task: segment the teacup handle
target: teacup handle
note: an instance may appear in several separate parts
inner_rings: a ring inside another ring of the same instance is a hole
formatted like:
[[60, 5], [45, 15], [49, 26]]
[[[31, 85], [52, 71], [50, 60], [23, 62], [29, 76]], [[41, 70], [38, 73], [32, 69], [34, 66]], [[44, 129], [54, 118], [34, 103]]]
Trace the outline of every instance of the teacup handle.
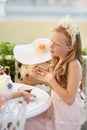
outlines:
[[8, 75], [10, 75], [10, 67], [9, 66], [5, 66], [4, 68], [5, 72], [7, 72]]

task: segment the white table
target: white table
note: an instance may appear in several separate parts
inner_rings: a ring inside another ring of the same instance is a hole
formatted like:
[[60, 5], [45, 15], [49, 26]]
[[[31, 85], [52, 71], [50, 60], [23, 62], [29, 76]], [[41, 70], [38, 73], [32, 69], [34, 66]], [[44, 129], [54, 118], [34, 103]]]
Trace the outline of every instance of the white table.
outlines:
[[32, 92], [30, 92], [36, 95], [36, 98], [30, 100], [29, 104], [27, 106], [27, 111], [26, 118], [34, 117], [35, 116], [45, 111], [50, 107], [51, 103], [51, 99], [48, 93], [43, 90], [39, 89], [39, 88], [28, 85], [16, 83], [13, 83], [13, 91], [19, 89], [23, 89], [28, 88], [32, 89]]

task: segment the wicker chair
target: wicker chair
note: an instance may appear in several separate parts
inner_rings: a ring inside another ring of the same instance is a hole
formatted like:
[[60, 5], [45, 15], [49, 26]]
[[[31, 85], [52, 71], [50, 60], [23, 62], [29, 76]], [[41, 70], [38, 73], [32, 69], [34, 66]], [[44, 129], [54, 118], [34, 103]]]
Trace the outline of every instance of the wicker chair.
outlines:
[[12, 99], [4, 103], [3, 106], [4, 107], [1, 111], [0, 109], [0, 130], [24, 130], [25, 118], [26, 120], [25, 116], [26, 112], [26, 103], [23, 98], [24, 97], [18, 97], [20, 98]]
[[87, 92], [87, 56], [83, 56], [83, 64], [82, 65], [84, 77], [84, 91]]
[[[15, 78], [15, 82], [21, 83], [29, 85], [34, 85], [32, 86], [38, 87], [44, 90], [49, 93], [50, 92], [50, 88], [49, 85], [48, 87], [46, 83], [44, 86], [43, 82], [40, 81], [35, 78], [33, 78], [32, 73], [32, 69], [34, 65], [26, 65], [22, 64], [15, 60], [15, 74], [16, 72]], [[45, 67], [49, 66], [49, 65], [51, 61], [49, 61], [51, 60], [47, 61], [43, 63], [40, 64], [40, 66]]]
[[84, 85], [84, 89], [85, 97], [86, 109], [86, 122], [87, 120], [87, 56], [83, 56], [83, 67], [85, 80]]

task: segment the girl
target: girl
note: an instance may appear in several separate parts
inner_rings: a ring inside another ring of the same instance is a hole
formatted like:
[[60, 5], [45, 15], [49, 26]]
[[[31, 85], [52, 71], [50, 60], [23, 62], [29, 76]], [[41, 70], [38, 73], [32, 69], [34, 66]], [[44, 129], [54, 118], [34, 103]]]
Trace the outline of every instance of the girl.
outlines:
[[39, 65], [35, 65], [33, 69], [33, 76], [47, 84], [52, 88], [51, 93], [52, 103], [52, 107], [47, 112], [40, 114], [40, 115], [33, 118], [27, 120], [25, 127], [25, 130], [79, 130], [81, 124], [84, 118], [85, 112], [84, 107], [84, 103], [80, 96], [80, 92], [82, 91], [82, 82], [83, 78], [82, 71], [81, 63], [82, 65], [81, 50], [81, 45], [80, 32], [77, 26], [73, 21], [73, 20], [69, 18], [64, 18], [66, 19], [61, 20], [58, 26], [53, 29], [51, 35], [51, 43], [50, 50], [52, 58], [52, 63], [50, 67], [50, 69], [44, 68], [43, 68]]

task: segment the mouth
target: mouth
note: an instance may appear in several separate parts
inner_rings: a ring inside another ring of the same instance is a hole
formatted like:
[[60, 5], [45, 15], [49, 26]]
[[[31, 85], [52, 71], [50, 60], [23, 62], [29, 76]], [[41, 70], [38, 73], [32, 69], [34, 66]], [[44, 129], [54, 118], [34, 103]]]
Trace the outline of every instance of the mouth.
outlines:
[[54, 53], [54, 51], [52, 50], [49, 52]]

